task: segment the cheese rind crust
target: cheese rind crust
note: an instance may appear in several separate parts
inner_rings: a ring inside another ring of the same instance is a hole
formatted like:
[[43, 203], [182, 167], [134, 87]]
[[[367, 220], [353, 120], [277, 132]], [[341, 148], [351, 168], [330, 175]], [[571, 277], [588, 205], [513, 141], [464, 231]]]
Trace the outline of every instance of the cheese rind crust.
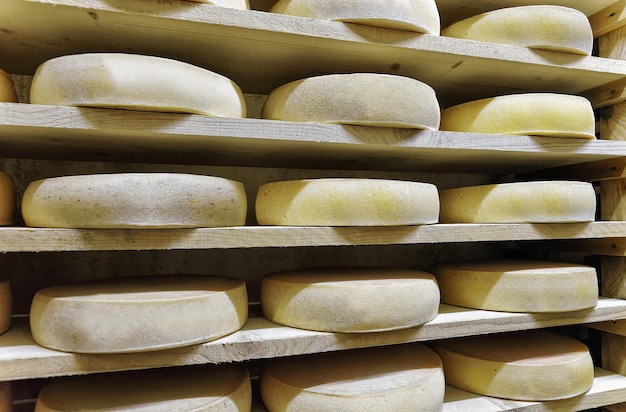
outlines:
[[15, 189], [13, 181], [10, 176], [0, 171], [0, 226], [8, 225], [12, 224], [14, 219], [15, 199]]
[[18, 103], [18, 99], [14, 83], [10, 76], [4, 71], [0, 69], [0, 102]]
[[10, 329], [12, 321], [12, 313], [13, 301], [11, 288], [9, 279], [0, 279], [0, 335]]

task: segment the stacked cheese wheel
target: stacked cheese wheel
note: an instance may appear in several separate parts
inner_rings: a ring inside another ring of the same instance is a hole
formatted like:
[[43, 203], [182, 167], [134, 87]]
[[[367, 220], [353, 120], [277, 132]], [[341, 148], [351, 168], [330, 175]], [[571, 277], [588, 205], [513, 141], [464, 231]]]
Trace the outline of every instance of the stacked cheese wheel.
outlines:
[[439, 291], [433, 275], [424, 272], [400, 269], [363, 267], [365, 268], [325, 268], [279, 272], [268, 275], [263, 278], [261, 289], [261, 302], [264, 316], [274, 322], [298, 328], [322, 331], [339, 332], [372, 332], [408, 328], [423, 324], [431, 320], [437, 315], [439, 303]]
[[0, 226], [12, 224], [15, 204], [15, 190], [13, 181], [10, 176], [0, 171]]
[[227, 335], [241, 328], [247, 319], [248, 304], [246, 286], [242, 280], [216, 276], [180, 276], [150, 276], [94, 281], [48, 288], [38, 291], [33, 298], [30, 313], [30, 324], [34, 340], [42, 346], [67, 352], [90, 353], [112, 353], [149, 351], [201, 343]]
[[11, 325], [12, 315], [12, 309], [13, 303], [11, 287], [9, 280], [0, 278], [0, 335], [10, 329]]
[[13, 410], [12, 388], [10, 382], [0, 382], [0, 411], [5, 412], [9, 412]]
[[14, 103], [18, 102], [18, 100], [15, 88], [13, 81], [9, 75], [4, 71], [0, 69], [0, 102], [7, 102]]
[[247, 412], [251, 410], [252, 396], [251, 385], [247, 370], [239, 365], [190, 367], [117, 373], [112, 373], [84, 376], [56, 378], [41, 390], [35, 408], [35, 412], [58, 412], [63, 411], [86, 412], [160, 412], [183, 411], [232, 412]]

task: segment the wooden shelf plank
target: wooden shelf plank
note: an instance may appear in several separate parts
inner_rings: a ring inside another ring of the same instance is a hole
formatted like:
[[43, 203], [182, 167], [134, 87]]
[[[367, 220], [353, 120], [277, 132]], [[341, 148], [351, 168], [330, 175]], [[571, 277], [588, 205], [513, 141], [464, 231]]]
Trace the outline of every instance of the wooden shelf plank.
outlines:
[[492, 44], [328, 21], [321, 21], [252, 10], [239, 10], [174, 0], [168, 2], [112, 0], [3, 0], [0, 4], [0, 41], [3, 45], [4, 70], [16, 74], [32, 74], [37, 66], [47, 59], [60, 55], [93, 51], [113, 51], [159, 55], [189, 62], [229, 76], [247, 92], [265, 94], [288, 81], [317, 74], [366, 71], [397, 74], [417, 78], [435, 87], [443, 106], [477, 98], [522, 91], [550, 91], [577, 94], [623, 78], [626, 74], [626, 62], [547, 51], [541, 51], [505, 45]]
[[455, 337], [596, 322], [626, 317], [626, 300], [601, 298], [597, 307], [591, 310], [556, 314], [533, 314], [505, 313], [467, 309], [441, 304], [439, 315], [432, 321], [418, 328], [387, 332], [358, 334], [344, 334], [309, 331], [277, 325], [261, 317], [250, 318], [242, 330], [218, 340], [199, 345], [161, 351], [127, 354], [90, 355], [65, 353], [44, 348], [34, 344], [25, 318], [17, 318], [11, 330], [0, 336], [0, 381], [27, 379], [43, 377], [172, 366], [252, 360], [385, 345], [442, 339]]
[[0, 103], [0, 141], [3, 157], [192, 164], [313, 168], [370, 169], [511, 174], [606, 160], [614, 160], [626, 155], [626, 143], [618, 141], [482, 134], [289, 122], [255, 119], [214, 118], [196, 115], [6, 103]]

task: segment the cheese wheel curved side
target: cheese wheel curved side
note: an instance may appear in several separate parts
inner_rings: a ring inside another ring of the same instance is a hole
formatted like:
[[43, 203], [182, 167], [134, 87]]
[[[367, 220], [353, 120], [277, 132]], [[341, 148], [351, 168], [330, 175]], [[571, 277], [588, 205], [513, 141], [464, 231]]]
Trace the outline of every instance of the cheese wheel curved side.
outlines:
[[13, 300], [11, 286], [9, 279], [0, 279], [0, 334], [4, 333], [10, 329], [12, 322], [12, 318]]
[[3, 172], [0, 172], [0, 226], [12, 225], [14, 219], [15, 199], [15, 187], [12, 178], [7, 174]]
[[18, 103], [18, 99], [14, 83], [11, 77], [4, 71], [0, 69], [0, 102]]
[[11, 382], [7, 381], [3, 382], [0, 382], [0, 412], [11, 412], [13, 409], [13, 404], [12, 387]]

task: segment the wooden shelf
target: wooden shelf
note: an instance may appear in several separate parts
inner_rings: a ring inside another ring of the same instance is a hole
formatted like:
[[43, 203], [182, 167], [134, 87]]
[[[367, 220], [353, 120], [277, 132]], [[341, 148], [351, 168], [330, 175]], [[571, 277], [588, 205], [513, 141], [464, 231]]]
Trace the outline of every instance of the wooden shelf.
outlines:
[[345, 334], [309, 331], [277, 325], [261, 317], [252, 317], [240, 331], [220, 339], [204, 344], [160, 351], [126, 354], [91, 355], [66, 353], [43, 348], [34, 343], [25, 318], [16, 318], [12, 329], [0, 336], [0, 381], [16, 380], [55, 376], [209, 363], [231, 362], [315, 353], [358, 348], [442, 339], [480, 334], [495, 333], [605, 321], [626, 317], [626, 300], [601, 298], [597, 307], [591, 310], [556, 314], [537, 314], [507, 313], [467, 309], [441, 304], [439, 315], [432, 321], [421, 327], [396, 331], [359, 334]]
[[248, 93], [264, 94], [289, 81], [317, 74], [361, 71], [398, 74], [416, 78], [434, 86], [444, 106], [481, 97], [525, 91], [547, 91], [589, 95], [597, 105], [606, 104], [607, 93], [587, 92], [626, 78], [626, 62], [594, 57], [583, 57], [570, 54], [479, 42], [297, 17], [252, 10], [236, 10], [185, 1], [121, 0], [3, 0], [0, 4], [0, 41], [3, 45], [3, 69], [13, 74], [33, 74], [36, 67], [47, 59], [60, 55], [96, 51], [141, 53], [169, 57], [205, 67], [230, 77]]

